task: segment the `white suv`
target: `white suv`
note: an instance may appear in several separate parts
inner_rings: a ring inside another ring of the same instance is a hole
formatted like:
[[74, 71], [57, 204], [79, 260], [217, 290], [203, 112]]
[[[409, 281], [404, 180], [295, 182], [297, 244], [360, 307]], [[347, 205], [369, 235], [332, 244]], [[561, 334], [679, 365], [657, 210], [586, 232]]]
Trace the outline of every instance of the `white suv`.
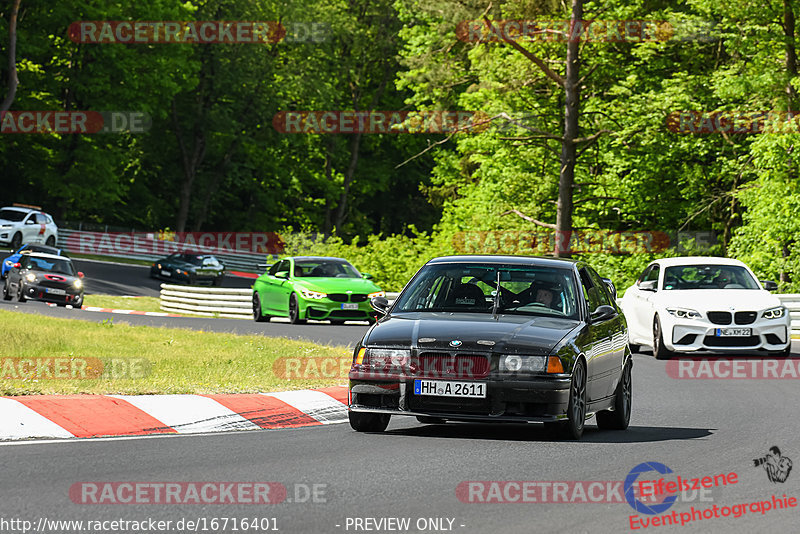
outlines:
[[58, 228], [51, 216], [33, 207], [14, 206], [0, 208], [0, 244], [10, 246], [15, 252], [24, 243], [40, 243], [55, 247], [58, 237]]

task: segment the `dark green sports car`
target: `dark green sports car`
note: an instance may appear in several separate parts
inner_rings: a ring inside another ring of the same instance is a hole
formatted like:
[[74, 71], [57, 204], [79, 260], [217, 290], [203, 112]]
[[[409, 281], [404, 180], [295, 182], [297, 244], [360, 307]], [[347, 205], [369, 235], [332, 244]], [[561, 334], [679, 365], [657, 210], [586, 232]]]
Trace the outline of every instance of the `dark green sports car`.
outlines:
[[253, 308], [254, 320], [258, 322], [269, 321], [271, 317], [288, 317], [293, 324], [304, 323], [307, 319], [328, 320], [333, 324], [341, 324], [348, 320], [360, 320], [375, 321], [375, 313], [370, 304], [370, 298], [386, 295], [381, 288], [369, 280], [370, 275], [361, 273], [344, 259], [329, 257], [290, 257], [277, 262], [263, 275], [258, 278], [253, 287]]
[[180, 253], [176, 253], [158, 260], [151, 265], [150, 276], [175, 282], [185, 282], [192, 285], [199, 282], [208, 282], [221, 287], [225, 273], [225, 267], [217, 258], [211, 255], [204, 255]]

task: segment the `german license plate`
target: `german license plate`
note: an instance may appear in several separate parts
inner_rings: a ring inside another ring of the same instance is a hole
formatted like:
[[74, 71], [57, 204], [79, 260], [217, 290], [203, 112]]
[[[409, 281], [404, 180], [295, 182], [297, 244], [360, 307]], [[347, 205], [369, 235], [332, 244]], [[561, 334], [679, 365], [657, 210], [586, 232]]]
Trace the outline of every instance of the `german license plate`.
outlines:
[[751, 328], [717, 328], [715, 334], [716, 337], [746, 337], [751, 336]]
[[358, 303], [344, 303], [341, 305], [341, 309], [346, 310], [357, 310], [358, 308]]
[[417, 395], [438, 396], [455, 397], [486, 398], [486, 384], [479, 382], [467, 382], [445, 381], [415, 379], [414, 384], [414, 393]]
[[161, 270], [161, 275], [164, 276], [171, 276], [171, 272], [169, 271]]
[[46, 288], [46, 293], [50, 294], [59, 295], [65, 295], [66, 293], [67, 292], [63, 289], [51, 288]]

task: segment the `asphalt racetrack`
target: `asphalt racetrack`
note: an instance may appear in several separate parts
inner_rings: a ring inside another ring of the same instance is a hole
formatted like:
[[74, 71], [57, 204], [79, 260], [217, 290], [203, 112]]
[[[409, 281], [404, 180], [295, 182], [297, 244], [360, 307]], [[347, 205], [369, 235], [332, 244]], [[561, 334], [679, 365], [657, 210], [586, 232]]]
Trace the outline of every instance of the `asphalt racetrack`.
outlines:
[[[628, 431], [599, 431], [591, 419], [581, 442], [556, 441], [538, 424], [505, 426], [456, 423], [423, 426], [410, 418], [395, 418], [384, 434], [358, 434], [343, 424], [296, 429], [205, 435], [9, 444], [0, 445], [0, 517], [37, 521], [41, 518], [67, 520], [186, 520], [225, 518], [274, 518], [280, 532], [304, 534], [368, 531], [353, 527], [367, 520], [409, 519], [410, 529], [372, 528], [371, 532], [537, 533], [542, 532], [630, 533], [634, 509], [617, 495], [616, 502], [469, 502], [469, 494], [456, 493], [469, 480], [490, 487], [492, 482], [546, 483], [581, 481], [621, 482], [641, 462], [660, 462], [673, 471], [668, 480], [736, 473], [736, 483], [700, 495], [687, 493], [661, 516], [708, 509], [730, 510], [735, 505], [799, 496], [800, 474], [792, 471], [784, 483], [770, 482], [764, 468], [753, 465], [774, 445], [795, 462], [800, 458], [797, 380], [677, 380], [667, 375], [664, 362], [641, 353], [635, 356], [632, 419]], [[287, 490], [286, 499], [278, 504], [84, 504], [70, 497], [70, 487], [84, 481], [117, 482], [280, 482]], [[799, 523], [797, 507], [696, 520], [681, 526], [641, 528], [641, 519], [657, 517], [638, 513], [635, 532], [795, 532]], [[451, 529], [427, 529], [435, 518]], [[489, 489], [471, 494], [505, 498]], [[509, 488], [507, 498], [520, 500], [521, 492]], [[528, 496], [541, 499], [541, 490]], [[569, 499], [582, 498], [568, 491]]]

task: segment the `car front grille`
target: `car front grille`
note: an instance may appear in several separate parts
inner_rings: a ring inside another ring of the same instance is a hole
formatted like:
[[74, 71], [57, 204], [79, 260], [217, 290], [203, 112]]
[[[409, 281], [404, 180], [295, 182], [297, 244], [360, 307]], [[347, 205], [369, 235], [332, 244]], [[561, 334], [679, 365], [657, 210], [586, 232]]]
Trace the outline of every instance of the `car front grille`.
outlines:
[[708, 314], [709, 321], [715, 324], [722, 325], [727, 325], [731, 323], [732, 316], [730, 312], [724, 311], [709, 311]]
[[749, 311], [744, 312], [736, 312], [734, 318], [736, 325], [744, 325], [751, 324], [756, 321], [757, 316], [757, 312]]
[[490, 372], [489, 358], [485, 355], [477, 354], [466, 354], [442, 352], [424, 352], [412, 361], [412, 366], [416, 368], [416, 376], [435, 378], [464, 378], [468, 379], [479, 378], [485, 378]]
[[335, 302], [352, 302], [356, 303], [363, 302], [367, 300], [367, 294], [350, 294], [332, 293], [327, 295], [327, 298]]

